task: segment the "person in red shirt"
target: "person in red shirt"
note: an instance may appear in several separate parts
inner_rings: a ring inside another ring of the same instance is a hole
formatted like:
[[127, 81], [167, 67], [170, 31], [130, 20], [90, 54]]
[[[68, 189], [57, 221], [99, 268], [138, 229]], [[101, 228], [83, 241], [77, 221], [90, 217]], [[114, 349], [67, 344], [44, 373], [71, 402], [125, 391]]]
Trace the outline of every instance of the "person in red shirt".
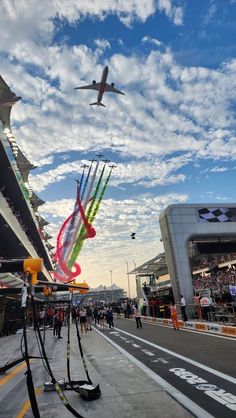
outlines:
[[172, 319], [173, 329], [175, 330], [179, 330], [178, 319], [177, 315], [177, 311], [176, 306], [174, 301], [172, 301], [170, 307], [171, 321]]

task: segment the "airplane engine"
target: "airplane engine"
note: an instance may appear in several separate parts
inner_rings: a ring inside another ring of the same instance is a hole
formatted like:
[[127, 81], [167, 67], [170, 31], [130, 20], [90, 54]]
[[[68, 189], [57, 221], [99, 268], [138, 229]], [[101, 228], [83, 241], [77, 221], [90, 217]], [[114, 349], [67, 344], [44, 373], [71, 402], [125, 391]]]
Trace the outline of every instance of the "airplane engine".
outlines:
[[112, 81], [111, 86], [114, 87], [114, 82], [113, 83]]
[[96, 84], [96, 82], [97, 81], [93, 80], [93, 84]]

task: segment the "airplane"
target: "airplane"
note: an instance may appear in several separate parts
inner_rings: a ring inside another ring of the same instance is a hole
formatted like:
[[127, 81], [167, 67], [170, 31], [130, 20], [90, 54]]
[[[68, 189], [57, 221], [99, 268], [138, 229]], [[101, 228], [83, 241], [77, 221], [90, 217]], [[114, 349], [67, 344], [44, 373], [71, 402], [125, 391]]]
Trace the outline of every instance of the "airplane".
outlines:
[[0, 105], [9, 107], [14, 105], [17, 101], [21, 100], [21, 97], [16, 95], [15, 93], [11, 91], [9, 87], [2, 77], [0, 75]]
[[104, 157], [104, 154], [100, 153], [99, 153], [95, 155], [97, 156], [96, 157], [100, 158]]
[[94, 79], [92, 84], [90, 85], [83, 86], [79, 87], [75, 87], [75, 89], [90, 89], [98, 91], [97, 100], [96, 102], [92, 103], [90, 103], [90, 105], [94, 105], [106, 107], [101, 101], [103, 96], [104, 92], [111, 92], [119, 94], [125, 95], [124, 93], [115, 88], [114, 87], [114, 83], [109, 84], [106, 82], [108, 74], [108, 66], [106, 66], [103, 70], [101, 80], [98, 84]]
[[135, 237], [136, 233], [131, 233], [130, 237], [131, 235], [131, 239], [135, 239]]

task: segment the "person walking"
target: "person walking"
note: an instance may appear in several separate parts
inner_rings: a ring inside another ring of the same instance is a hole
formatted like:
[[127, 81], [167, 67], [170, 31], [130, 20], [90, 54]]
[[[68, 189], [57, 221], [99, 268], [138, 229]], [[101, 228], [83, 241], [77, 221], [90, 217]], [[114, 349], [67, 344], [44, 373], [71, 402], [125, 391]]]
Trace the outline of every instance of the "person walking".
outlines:
[[53, 336], [58, 336], [58, 323], [57, 310], [55, 310], [53, 317]]
[[91, 325], [92, 325], [93, 314], [93, 310], [91, 305], [90, 305], [86, 307], [87, 317], [86, 315], [87, 319], [87, 331], [91, 331], [92, 329]]
[[81, 333], [82, 335], [84, 331], [86, 335], [87, 333], [87, 312], [85, 308], [85, 307], [82, 306], [80, 310], [80, 323], [81, 329]]
[[98, 310], [97, 306], [94, 306], [93, 313], [95, 325], [96, 325], [98, 321], [99, 324], [98, 314]]
[[201, 309], [199, 293], [197, 291], [193, 298], [194, 306], [195, 310], [195, 314], [197, 317], [197, 319], [201, 320], [202, 318], [202, 313]]
[[120, 313], [121, 315], [121, 309], [119, 305], [118, 305], [116, 309], [117, 315], [117, 319], [120, 319], [121, 317]]
[[182, 317], [184, 322], [188, 321], [188, 318], [185, 311], [186, 307], [186, 302], [184, 297], [182, 296], [184, 295], [180, 295], [181, 299], [181, 309]]
[[147, 310], [148, 304], [146, 299], [144, 297], [143, 299], [143, 315], [146, 316], [147, 314]]
[[133, 308], [134, 312], [134, 317], [136, 321], [136, 324], [137, 328], [142, 328], [141, 317], [141, 313], [139, 308], [137, 304], [135, 304]]
[[57, 316], [58, 326], [58, 339], [62, 339], [63, 337], [61, 335], [61, 329], [63, 324], [64, 318], [64, 313], [62, 309], [59, 309]]
[[107, 319], [109, 327], [109, 328], [113, 327], [114, 328], [113, 316], [113, 312], [111, 307], [108, 307], [107, 314]]
[[172, 301], [170, 307], [171, 321], [172, 319], [173, 329], [175, 330], [179, 330], [178, 320], [177, 315], [177, 311], [176, 306], [174, 301]]
[[105, 328], [105, 312], [103, 307], [102, 306], [99, 310], [98, 314], [99, 316], [99, 326], [101, 330], [104, 330]]
[[210, 314], [209, 316], [210, 310], [211, 301], [207, 295], [204, 296], [202, 296], [200, 300], [200, 307], [201, 305], [203, 319], [208, 320], [210, 320]]

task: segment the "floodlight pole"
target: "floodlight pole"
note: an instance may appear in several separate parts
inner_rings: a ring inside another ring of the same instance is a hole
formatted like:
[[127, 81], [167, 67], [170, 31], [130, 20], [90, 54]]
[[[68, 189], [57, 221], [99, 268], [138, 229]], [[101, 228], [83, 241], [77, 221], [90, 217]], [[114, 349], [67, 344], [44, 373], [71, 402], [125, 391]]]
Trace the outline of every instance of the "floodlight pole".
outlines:
[[127, 269], [128, 284], [128, 288], [129, 300], [131, 295], [130, 292], [130, 285], [129, 274], [129, 270], [128, 261], [126, 261]]
[[112, 303], [113, 301], [113, 284], [112, 275], [113, 271], [111, 270], [110, 269], [111, 281], [111, 293]]

